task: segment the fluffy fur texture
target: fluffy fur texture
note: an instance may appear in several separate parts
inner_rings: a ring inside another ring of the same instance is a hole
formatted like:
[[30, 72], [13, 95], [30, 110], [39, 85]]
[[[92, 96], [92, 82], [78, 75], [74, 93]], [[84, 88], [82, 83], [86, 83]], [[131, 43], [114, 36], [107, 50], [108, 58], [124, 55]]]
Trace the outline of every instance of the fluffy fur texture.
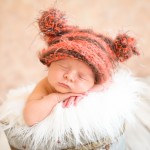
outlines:
[[120, 133], [120, 129], [124, 123], [125, 120], [130, 120], [135, 105], [139, 98], [139, 94], [142, 89], [141, 83], [128, 72], [120, 71], [114, 75], [112, 79], [112, 84], [106, 89], [100, 92], [90, 94], [83, 99], [76, 107], [72, 106], [68, 108], [63, 108], [61, 103], [57, 104], [53, 111], [46, 119], [39, 123], [31, 127], [27, 127], [24, 122], [23, 117], [23, 110], [26, 99], [28, 95], [34, 87], [34, 85], [18, 89], [13, 90], [7, 95], [7, 99], [1, 107], [0, 118], [1, 122], [4, 121], [2, 126], [4, 130], [7, 129], [7, 134], [10, 144], [19, 149], [23, 149], [22, 147], [24, 146], [28, 149], [44, 149], [57, 150], [65, 148], [74, 146], [78, 147], [78, 146], [86, 143], [91, 142], [99, 141], [106, 137], [113, 141]]

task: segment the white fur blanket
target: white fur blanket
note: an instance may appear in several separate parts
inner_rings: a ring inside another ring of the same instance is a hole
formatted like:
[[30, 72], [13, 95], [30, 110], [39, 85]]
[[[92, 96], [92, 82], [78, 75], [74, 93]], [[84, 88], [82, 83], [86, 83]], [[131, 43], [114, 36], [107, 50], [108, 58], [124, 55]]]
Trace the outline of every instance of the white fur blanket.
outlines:
[[136, 78], [131, 75], [131, 73], [124, 71], [120, 71], [117, 73], [115, 73], [112, 79], [112, 83], [109, 88], [108, 88], [103, 91], [95, 93], [91, 93], [82, 100], [76, 107], [72, 106], [68, 108], [63, 108], [61, 103], [57, 104], [50, 115], [45, 119], [41, 122], [31, 127], [26, 126], [24, 122], [23, 115], [23, 110], [27, 97], [34, 87], [34, 85], [29, 86], [13, 90], [8, 93], [6, 100], [0, 108], [0, 121], [3, 122], [2, 128], [7, 131], [7, 134], [10, 144], [21, 150], [24, 145], [28, 149], [44, 149], [57, 150], [73, 146], [78, 147], [78, 145], [84, 144], [89, 142], [98, 141], [103, 138], [108, 137], [113, 140], [117, 136], [120, 134], [120, 130], [125, 120], [130, 120], [133, 111], [139, 98], [139, 94], [142, 90], [142, 85], [140, 81]]

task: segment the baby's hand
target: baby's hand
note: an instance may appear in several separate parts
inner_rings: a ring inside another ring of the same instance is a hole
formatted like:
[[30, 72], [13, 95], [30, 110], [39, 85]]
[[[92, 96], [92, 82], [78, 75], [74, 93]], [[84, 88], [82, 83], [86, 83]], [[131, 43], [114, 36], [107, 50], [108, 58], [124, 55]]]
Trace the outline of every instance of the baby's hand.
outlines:
[[72, 105], [76, 106], [83, 98], [84, 97], [88, 94], [84, 93], [80, 96], [72, 96], [67, 99], [63, 102], [63, 107], [68, 107]]
[[63, 107], [68, 107], [72, 105], [72, 103], [75, 107], [77, 104], [83, 97], [77, 96], [73, 96], [67, 99], [63, 102]]
[[[64, 101], [65, 103], [65, 101], [70, 99], [70, 101], [74, 100], [75, 97], [80, 97], [80, 98], [84, 96], [83, 94], [73, 93], [54, 93], [52, 94], [57, 101], [58, 103], [62, 101]], [[77, 99], [78, 101], [78, 98]]]

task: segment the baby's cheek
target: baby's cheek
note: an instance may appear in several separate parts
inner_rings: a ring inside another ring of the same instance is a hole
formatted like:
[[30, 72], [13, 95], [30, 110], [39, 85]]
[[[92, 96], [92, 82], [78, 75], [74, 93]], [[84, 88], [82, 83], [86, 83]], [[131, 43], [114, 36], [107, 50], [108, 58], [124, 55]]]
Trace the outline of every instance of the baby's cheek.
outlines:
[[59, 70], [55, 71], [55, 75], [54, 73], [55, 78], [59, 79], [63, 79], [63, 72]]
[[88, 91], [91, 87], [90, 85], [84, 83], [80, 83], [77, 88], [77, 89], [79, 93], [82, 92], [80, 93]]

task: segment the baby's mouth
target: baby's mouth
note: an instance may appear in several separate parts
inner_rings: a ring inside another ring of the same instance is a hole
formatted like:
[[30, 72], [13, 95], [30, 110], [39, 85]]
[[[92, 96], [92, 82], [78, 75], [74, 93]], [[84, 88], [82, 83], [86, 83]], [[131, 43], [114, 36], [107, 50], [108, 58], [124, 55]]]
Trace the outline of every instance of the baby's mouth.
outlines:
[[59, 84], [58, 82], [59, 86], [69, 89], [70, 89], [70, 86], [64, 83], [60, 83], [59, 81]]

